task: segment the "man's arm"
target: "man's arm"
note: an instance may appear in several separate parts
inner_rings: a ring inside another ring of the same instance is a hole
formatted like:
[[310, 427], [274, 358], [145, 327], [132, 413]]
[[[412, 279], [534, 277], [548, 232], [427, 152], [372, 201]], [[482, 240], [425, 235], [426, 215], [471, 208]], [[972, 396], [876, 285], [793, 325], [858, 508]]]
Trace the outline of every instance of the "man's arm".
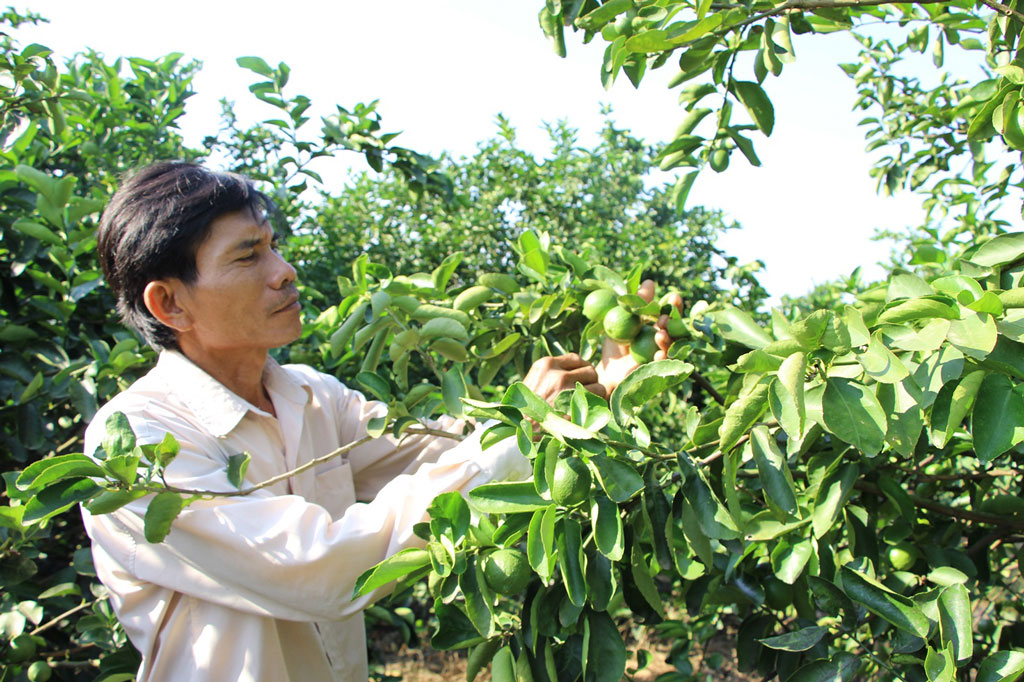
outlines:
[[[424, 544], [412, 532], [413, 525], [425, 519], [426, 510], [436, 495], [449, 491], [466, 491], [526, 461], [510, 440], [487, 450], [485, 456], [468, 456], [461, 448], [479, 453], [479, 443], [469, 438], [435, 462], [421, 467], [413, 475], [399, 476], [381, 488], [373, 502], [352, 505], [336, 520], [322, 507], [296, 495], [284, 495], [261, 489], [248, 496], [220, 498], [193, 503], [180, 514], [163, 543], [151, 544], [144, 539], [144, 517], [150, 498], [144, 498], [112, 514], [93, 516], [84, 512], [87, 528], [96, 548], [99, 570], [124, 580], [128, 577], [249, 613], [293, 620], [337, 620], [365, 608], [379, 593], [352, 600], [355, 581], [364, 571], [401, 549]], [[181, 488], [231, 491], [222, 462], [209, 456], [210, 444], [183, 425], [176, 434], [182, 450], [166, 471], [169, 484]], [[141, 443], [158, 442], [164, 433], [160, 426], [136, 420], [132, 423]], [[102, 419], [87, 434], [87, 451], [94, 450], [102, 436]]]

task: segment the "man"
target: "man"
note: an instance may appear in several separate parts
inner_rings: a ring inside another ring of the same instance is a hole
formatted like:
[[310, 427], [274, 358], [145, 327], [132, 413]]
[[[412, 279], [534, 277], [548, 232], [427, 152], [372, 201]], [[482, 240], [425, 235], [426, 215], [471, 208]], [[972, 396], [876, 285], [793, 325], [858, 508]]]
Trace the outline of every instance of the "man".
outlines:
[[[436, 495], [455, 490], [464, 492], [481, 483], [527, 477], [531, 466], [510, 439], [482, 451], [478, 430], [461, 442], [437, 437], [373, 440], [322, 465], [246, 496], [194, 502], [178, 517], [164, 543], [146, 543], [142, 529], [147, 498], [109, 515], [85, 516], [99, 577], [110, 590], [114, 610], [143, 657], [139, 681], [297, 681], [365, 680], [367, 676], [362, 609], [379, 595], [352, 600], [353, 584], [360, 574], [389, 555], [419, 543], [412, 530]], [[126, 414], [141, 444], [157, 442], [169, 431], [181, 444], [181, 452], [165, 471], [168, 484], [191, 490], [231, 491], [225, 470], [229, 456], [245, 451], [252, 455], [245, 483], [256, 484], [364, 437], [368, 420], [383, 413], [384, 406], [305, 366], [279, 366], [267, 353], [298, 338], [301, 328], [295, 270], [277, 253], [276, 240], [266, 217], [271, 204], [247, 179], [185, 163], [165, 162], [149, 166], [128, 179], [104, 211], [97, 239], [101, 264], [123, 320], [161, 352], [156, 368], [102, 408], [86, 432], [86, 453], [94, 453], [103, 439], [105, 419], [116, 410]], [[539, 360], [524, 381], [548, 401], [578, 382], [602, 394], [634, 367], [620, 347], [609, 352], [601, 373], [574, 355]], [[430, 426], [450, 432], [460, 432], [464, 423], [445, 417]], [[668, 342], [663, 328], [658, 334], [663, 350]]]

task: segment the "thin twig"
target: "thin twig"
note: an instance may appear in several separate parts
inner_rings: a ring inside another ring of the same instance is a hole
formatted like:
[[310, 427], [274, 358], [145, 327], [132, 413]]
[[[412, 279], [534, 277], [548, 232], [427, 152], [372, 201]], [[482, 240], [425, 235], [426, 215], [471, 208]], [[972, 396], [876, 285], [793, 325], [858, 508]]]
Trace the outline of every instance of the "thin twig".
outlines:
[[1012, 16], [1019, 20], [1024, 21], [1024, 14], [1008, 6], [993, 0], [981, 0], [981, 2], [990, 8], [1006, 16]]
[[85, 602], [76, 606], [57, 616], [46, 623], [36, 628], [28, 634], [31, 636], [35, 636], [60, 622], [62, 620], [80, 611], [90, 607], [100, 600], [95, 599], [89, 602]]
[[910, 3], [901, 3], [890, 0], [789, 0], [769, 10], [758, 13], [743, 21], [729, 26], [721, 31], [715, 32], [723, 35], [730, 31], [734, 31], [767, 18], [785, 13], [791, 10], [840, 9], [849, 9], [861, 7], [868, 7], [892, 4], [946, 4], [946, 0], [916, 0]]
[[[340, 447], [331, 452], [311, 460], [298, 467], [267, 479], [250, 487], [235, 491], [219, 491], [186, 489], [168, 485], [164, 487], [148, 486], [138, 486], [137, 489], [145, 490], [151, 492], [169, 492], [204, 497], [235, 497], [247, 495], [293, 477], [342, 455], [377, 438], [367, 435], [362, 438]], [[461, 435], [421, 426], [409, 428], [405, 433], [409, 435], [431, 435], [449, 438], [456, 440], [463, 440]]]
[[[1003, 516], [955, 508], [912, 494], [907, 494], [916, 507], [926, 509], [950, 517], [967, 521], [971, 521], [1020, 530], [1024, 530], [1024, 520], [1011, 518]], [[856, 489], [882, 497], [885, 495], [878, 486], [864, 481], [858, 481], [853, 485]]]
[[697, 385], [708, 394], [720, 405], [724, 406], [725, 402], [724, 398], [710, 383], [703, 375], [696, 371], [693, 371], [691, 375]]

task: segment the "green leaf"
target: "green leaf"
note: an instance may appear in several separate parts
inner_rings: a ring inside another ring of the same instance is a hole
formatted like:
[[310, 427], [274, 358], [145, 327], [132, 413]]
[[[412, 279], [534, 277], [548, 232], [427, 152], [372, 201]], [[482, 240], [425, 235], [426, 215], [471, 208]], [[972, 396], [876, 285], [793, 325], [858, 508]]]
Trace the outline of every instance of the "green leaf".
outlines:
[[1005, 452], [1024, 438], [1024, 397], [1015, 391], [1013, 382], [1003, 374], [991, 373], [984, 378], [978, 390], [971, 418], [971, 430], [976, 454], [981, 461], [987, 463]]
[[774, 108], [766, 93], [756, 82], [737, 81], [732, 84], [732, 89], [743, 104], [760, 131], [767, 136], [771, 135], [774, 124]]
[[505, 482], [486, 484], [475, 488], [469, 492], [468, 496], [470, 504], [473, 508], [482, 513], [508, 514], [520, 512], [530, 512], [547, 507], [551, 503], [538, 495], [532, 481], [522, 482]]
[[791, 585], [799, 578], [815, 550], [810, 540], [805, 538], [791, 543], [787, 538], [782, 538], [771, 553], [771, 562], [773, 571], [778, 578], [784, 582]]
[[773, 413], [782, 426], [784, 431], [792, 438], [799, 439], [803, 437], [806, 423], [806, 407], [804, 389], [807, 358], [806, 353], [798, 352], [789, 356], [784, 360], [777, 373], [777, 380], [773, 382], [769, 397]]
[[871, 612], [897, 627], [921, 638], [927, 638], [930, 630], [929, 620], [915, 602], [892, 591], [859, 571], [844, 566], [840, 568], [844, 592], [855, 602], [861, 604]]
[[458, 320], [447, 317], [435, 317], [428, 320], [418, 332], [419, 339], [424, 340], [429, 340], [442, 337], [455, 339], [461, 341], [468, 341], [469, 336], [465, 326]]
[[163, 541], [171, 529], [171, 525], [185, 507], [185, 501], [179, 493], [171, 492], [163, 492], [156, 495], [150, 502], [145, 513], [144, 524], [144, 534], [147, 541], [151, 543], [158, 543]]
[[594, 538], [598, 551], [613, 561], [618, 561], [624, 556], [624, 538], [623, 525], [620, 511], [617, 505], [606, 497], [597, 494], [593, 499], [591, 514], [594, 530]]
[[671, 388], [685, 380], [694, 369], [691, 364], [677, 360], [659, 360], [642, 365], [627, 376], [614, 390], [610, 399], [610, 409], [617, 424], [624, 427], [630, 419], [633, 410], [643, 406], [655, 396], [663, 394]]
[[948, 341], [968, 356], [979, 360], [983, 359], [992, 351], [996, 344], [998, 333], [993, 317], [986, 313], [979, 313], [963, 308], [963, 319], [951, 321], [947, 336]]
[[63, 479], [90, 477], [106, 478], [106, 472], [90, 458], [80, 454], [69, 454], [47, 458], [34, 462], [18, 475], [15, 484], [19, 490], [28, 491], [42, 488]]
[[642, 595], [643, 599], [659, 616], [664, 617], [664, 607], [656, 585], [653, 579], [642, 549], [640, 543], [635, 540], [631, 543], [629, 568], [632, 579], [632, 586]]
[[149, 494], [147, 490], [109, 490], [100, 494], [87, 502], [83, 506], [92, 514], [97, 515], [110, 513], [128, 504]]
[[765, 495], [766, 502], [781, 513], [781, 517], [797, 513], [797, 503], [793, 481], [786, 459], [775, 440], [764, 425], [753, 428], [751, 432], [751, 441], [753, 454]]
[[236, 59], [236, 63], [241, 67], [247, 69], [267, 78], [273, 78], [275, 74], [273, 69], [261, 58], [257, 56], [244, 56]]
[[960, 428], [964, 419], [973, 409], [976, 396], [987, 373], [985, 370], [977, 370], [965, 376], [958, 382], [947, 383], [940, 391], [932, 407], [930, 439], [934, 447], [943, 448], [956, 430]]
[[462, 610], [453, 604], [447, 604], [439, 597], [434, 602], [434, 612], [437, 617], [437, 629], [431, 636], [430, 643], [433, 648], [442, 650], [466, 648], [484, 640]]
[[929, 296], [895, 301], [879, 314], [877, 322], [881, 324], [901, 324], [911, 321], [936, 318], [955, 320], [960, 317], [959, 309], [955, 301], [947, 296], [934, 294]]
[[732, 449], [759, 419], [768, 406], [768, 394], [769, 384], [765, 381], [754, 386], [747, 394], [742, 395], [729, 406], [719, 430], [720, 442], [720, 449], [724, 452]]
[[375, 398], [383, 402], [390, 402], [391, 396], [390, 384], [383, 378], [375, 372], [361, 371], [356, 374], [355, 381]]
[[228, 480], [236, 489], [241, 490], [242, 486], [248, 466], [251, 460], [251, 456], [247, 451], [239, 454], [235, 454], [228, 457], [227, 476]]
[[865, 351], [856, 355], [857, 360], [861, 365], [868, 376], [876, 381], [883, 383], [896, 383], [907, 377], [909, 373], [903, 362], [882, 343], [880, 334], [876, 333], [871, 338]]
[[52, 245], [59, 245], [63, 243], [63, 240], [49, 228], [41, 224], [25, 218], [19, 218], [13, 223], [12, 227], [17, 231], [27, 236]]
[[611, 616], [604, 612], [590, 611], [587, 615], [587, 624], [589, 628], [588, 671], [587, 679], [596, 682], [617, 682], [623, 678], [628, 658], [628, 652], [617, 627]]
[[42, 522], [65, 511], [74, 505], [86, 502], [105, 490], [90, 479], [84, 478], [64, 479], [42, 489], [25, 504], [25, 508], [22, 518], [22, 523], [28, 525]]
[[929, 646], [926, 654], [924, 667], [929, 682], [954, 682], [956, 671], [951, 650], [947, 647], [941, 650], [937, 650]]
[[720, 335], [727, 340], [741, 344], [749, 348], [763, 348], [773, 341], [770, 335], [746, 312], [732, 306], [727, 306], [721, 310], [710, 313], [714, 320]]
[[846, 652], [838, 652], [829, 659], [825, 660], [816, 660], [803, 666], [795, 671], [787, 680], [787, 682], [851, 682], [855, 677], [861, 663], [860, 658]]
[[108, 457], [128, 454], [132, 452], [136, 445], [135, 435], [126, 416], [121, 412], [114, 412], [107, 419], [105, 423], [106, 433], [102, 443], [103, 450]]
[[494, 618], [490, 599], [493, 595], [488, 594], [486, 583], [478, 556], [470, 556], [467, 560], [466, 569], [458, 576], [458, 583], [465, 600], [466, 612], [478, 633], [486, 638], [495, 635]]
[[809, 626], [798, 630], [775, 636], [759, 639], [761, 643], [770, 648], [778, 650], [797, 652], [808, 650], [820, 641], [828, 631], [828, 627], [816, 626]]
[[836, 436], [869, 456], [877, 455], [884, 444], [884, 438], [887, 428], [886, 417], [874, 393], [866, 387], [854, 381], [839, 377], [828, 377], [822, 401], [822, 406], [824, 425]]
[[1015, 233], [1002, 234], [983, 244], [968, 259], [975, 264], [987, 267], [998, 267], [1015, 261], [1024, 256], [1024, 231]]
[[710, 486], [703, 471], [695, 466], [683, 452], [678, 457], [680, 468], [686, 477], [681, 490], [692, 511], [701, 531], [710, 539], [737, 539], [740, 534], [735, 522]]
[[109, 476], [126, 485], [134, 484], [140, 459], [139, 455], [120, 455], [122, 456], [110, 457], [103, 461], [102, 466]]
[[180, 452], [180, 444], [172, 434], [168, 432], [164, 436], [160, 443], [155, 445], [151, 452], [150, 460], [159, 466], [165, 468], [175, 459]]
[[527, 536], [527, 554], [530, 565], [539, 576], [546, 582], [551, 579], [555, 563], [555, 523], [557, 516], [556, 506], [552, 504], [545, 508], [536, 510], [532, 515]]
[[558, 550], [558, 564], [565, 588], [570, 602], [580, 608], [585, 604], [587, 595], [587, 586], [585, 578], [582, 536], [582, 530], [579, 522], [571, 518], [563, 517], [560, 524], [556, 529], [556, 542]]
[[827, 475], [818, 488], [812, 514], [812, 526], [815, 538], [821, 538], [834, 524], [847, 500], [853, 491], [853, 487], [859, 475], [858, 464], [850, 462], [842, 465]]
[[972, 614], [970, 596], [965, 586], [961, 584], [955, 584], [947, 587], [940, 593], [938, 601], [939, 611], [940, 639], [944, 646], [950, 645], [957, 665], [962, 665], [971, 659], [973, 655], [973, 637]]
[[463, 257], [462, 252], [456, 252], [447, 256], [441, 264], [436, 268], [432, 272], [433, 285], [435, 289], [443, 291], [447, 286], [451, 278]]
[[631, 464], [602, 455], [594, 455], [588, 459], [602, 488], [611, 500], [617, 503], [622, 503], [632, 498], [643, 489], [644, 485], [643, 479]]
[[464, 409], [463, 404], [461, 399], [467, 396], [468, 391], [462, 371], [458, 366], [453, 366], [445, 371], [442, 377], [442, 394], [446, 410], [448, 414], [454, 417], [459, 418], [463, 416]]
[[515, 658], [509, 646], [504, 646], [494, 655], [491, 664], [491, 678], [492, 682], [516, 682], [515, 669]]
[[364, 572], [356, 581], [354, 590], [353, 598], [363, 596], [389, 583], [430, 564], [429, 554], [427, 550], [418, 548], [408, 548], [400, 551], [384, 560], [372, 568]]
[[998, 651], [986, 657], [979, 666], [975, 682], [1015, 682], [1024, 672], [1024, 652], [1018, 651]]

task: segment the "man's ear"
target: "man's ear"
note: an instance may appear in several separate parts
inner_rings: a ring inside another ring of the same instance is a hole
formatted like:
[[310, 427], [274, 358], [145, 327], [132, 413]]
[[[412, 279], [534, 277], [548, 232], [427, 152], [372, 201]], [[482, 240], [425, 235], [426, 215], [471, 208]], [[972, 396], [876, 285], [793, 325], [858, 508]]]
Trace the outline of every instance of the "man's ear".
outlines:
[[178, 294], [181, 284], [176, 280], [152, 280], [145, 286], [143, 297], [144, 303], [152, 315], [160, 322], [166, 326], [179, 332], [188, 331], [192, 326], [192, 320], [187, 310], [183, 308]]

